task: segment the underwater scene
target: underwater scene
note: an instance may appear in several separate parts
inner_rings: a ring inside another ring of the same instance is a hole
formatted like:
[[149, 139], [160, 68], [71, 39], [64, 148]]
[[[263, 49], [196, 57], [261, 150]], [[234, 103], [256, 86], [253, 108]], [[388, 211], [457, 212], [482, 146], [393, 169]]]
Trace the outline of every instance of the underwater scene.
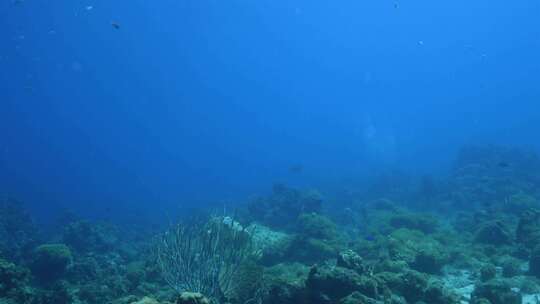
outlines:
[[0, 304], [540, 304], [540, 0], [461, 0], [447, 1], [403, 0], [1, 0], [0, 9]]

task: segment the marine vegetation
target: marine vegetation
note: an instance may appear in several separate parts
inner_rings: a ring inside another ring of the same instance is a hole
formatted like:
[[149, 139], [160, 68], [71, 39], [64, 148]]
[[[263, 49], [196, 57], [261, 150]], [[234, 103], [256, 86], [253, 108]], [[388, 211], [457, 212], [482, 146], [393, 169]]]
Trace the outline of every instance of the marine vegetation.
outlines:
[[169, 285], [181, 295], [186, 292], [194, 292], [205, 295], [211, 303], [221, 303], [226, 298], [241, 291], [234, 289], [241, 280], [239, 276], [246, 267], [250, 259], [254, 259], [257, 254], [253, 246], [251, 233], [229, 217], [213, 217], [204, 224], [180, 224], [166, 232], [159, 238], [156, 248], [156, 259], [165, 279]]
[[[183, 220], [153, 235], [117, 224], [73, 218], [54, 234], [41, 233], [22, 204], [12, 199], [0, 207], [0, 303], [43, 304], [171, 304], [422, 304], [499, 304], [538, 303], [540, 296], [540, 169], [540, 158], [518, 150], [490, 146], [465, 148], [459, 153], [451, 174], [433, 179], [400, 175], [373, 182], [377, 187], [359, 186], [360, 190], [336, 197], [313, 190], [304, 190], [278, 184], [267, 194], [238, 205], [237, 216], [225, 214]], [[391, 185], [392, 189], [385, 194], [384, 185]]]

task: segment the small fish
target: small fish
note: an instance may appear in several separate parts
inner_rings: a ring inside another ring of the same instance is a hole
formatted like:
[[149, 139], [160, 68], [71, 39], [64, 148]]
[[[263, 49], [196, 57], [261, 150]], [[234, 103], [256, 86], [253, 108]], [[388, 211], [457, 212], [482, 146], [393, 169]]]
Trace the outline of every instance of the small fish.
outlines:
[[289, 167], [289, 172], [294, 173], [299, 173], [303, 172], [304, 168], [301, 164], [295, 164]]
[[119, 23], [115, 22], [111, 22], [111, 26], [115, 29], [119, 30], [120, 28], [120, 27]]
[[509, 163], [504, 161], [501, 161], [497, 163], [497, 166], [501, 168], [507, 168], [511, 165]]
[[364, 236], [364, 240], [371, 242], [375, 241], [376, 239], [374, 235], [370, 234]]

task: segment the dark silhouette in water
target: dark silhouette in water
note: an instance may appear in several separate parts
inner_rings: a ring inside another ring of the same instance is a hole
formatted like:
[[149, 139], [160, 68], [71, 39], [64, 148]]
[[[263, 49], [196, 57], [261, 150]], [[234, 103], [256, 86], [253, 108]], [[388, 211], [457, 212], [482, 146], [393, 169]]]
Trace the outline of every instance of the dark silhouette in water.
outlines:
[[294, 173], [299, 173], [303, 172], [304, 168], [303, 165], [299, 164], [294, 164], [289, 167], [289, 172]]
[[504, 161], [500, 161], [497, 165], [499, 166], [497, 167], [503, 168], [507, 168], [511, 165], [509, 163]]

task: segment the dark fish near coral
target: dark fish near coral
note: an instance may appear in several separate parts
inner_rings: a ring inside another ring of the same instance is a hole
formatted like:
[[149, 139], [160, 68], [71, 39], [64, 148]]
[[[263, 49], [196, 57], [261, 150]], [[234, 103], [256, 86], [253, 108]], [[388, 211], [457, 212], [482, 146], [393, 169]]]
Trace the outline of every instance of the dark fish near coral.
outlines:
[[366, 235], [364, 236], [364, 240], [367, 241], [372, 242], [376, 240], [375, 236], [371, 234]]
[[120, 28], [120, 27], [119, 23], [115, 22], [111, 22], [111, 26], [115, 29], [119, 30]]
[[487, 201], [483, 201], [485, 202], [481, 202], [480, 204], [482, 208], [481, 211], [489, 214], [490, 213], [494, 211], [494, 206], [493, 202]]

